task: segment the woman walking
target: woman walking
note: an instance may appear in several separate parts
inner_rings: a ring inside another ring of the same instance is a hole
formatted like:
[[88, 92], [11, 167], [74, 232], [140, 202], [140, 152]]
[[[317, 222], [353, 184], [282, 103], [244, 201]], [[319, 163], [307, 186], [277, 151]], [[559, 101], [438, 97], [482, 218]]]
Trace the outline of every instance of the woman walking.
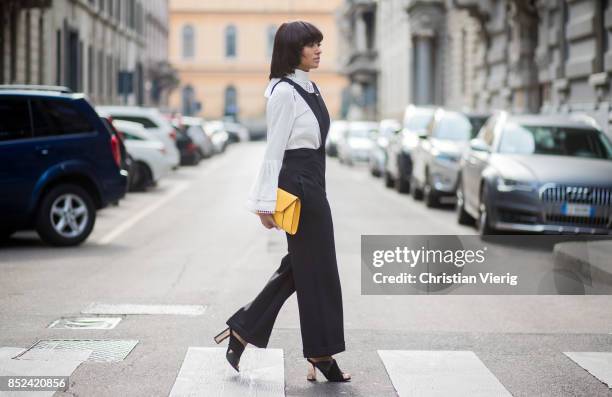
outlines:
[[248, 343], [261, 347], [267, 347], [272, 329], [280, 309], [288, 297], [297, 292], [303, 350], [303, 354], [310, 364], [307, 379], [316, 380], [316, 367], [329, 381], [340, 382], [350, 380], [350, 375], [341, 371], [332, 355], [345, 350], [341, 286], [337, 267], [332, 219], [325, 188], [325, 141], [330, 123], [329, 114], [317, 86], [309, 80], [308, 70], [318, 67], [321, 53], [320, 44], [324, 35], [314, 26], [308, 22], [297, 21], [282, 24], [275, 35], [271, 65], [270, 81], [264, 95], [268, 99], [266, 110], [268, 132], [264, 160], [251, 190], [247, 204], [250, 211], [258, 214], [263, 225], [267, 228], [277, 227], [272, 216], [276, 207], [277, 188], [281, 188], [299, 197], [301, 201], [301, 212], [297, 232], [293, 235], [286, 233], [289, 251], [282, 259], [279, 267], [255, 299], [238, 310], [225, 322], [229, 327], [214, 337], [217, 344], [229, 337], [226, 358], [238, 372], [240, 357]]

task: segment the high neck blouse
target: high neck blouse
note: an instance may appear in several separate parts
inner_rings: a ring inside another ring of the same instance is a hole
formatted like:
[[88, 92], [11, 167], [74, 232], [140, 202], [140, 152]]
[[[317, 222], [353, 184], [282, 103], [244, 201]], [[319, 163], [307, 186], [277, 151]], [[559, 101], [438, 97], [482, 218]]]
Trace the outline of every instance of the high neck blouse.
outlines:
[[[273, 78], [269, 82], [263, 94], [267, 98], [266, 111], [267, 132], [265, 152], [256, 176], [251, 186], [245, 207], [252, 213], [274, 213], [275, 208], [279, 175], [285, 150], [301, 148], [318, 149], [322, 143], [318, 121], [309, 106], [292, 85], [277, 78]], [[309, 93], [314, 93], [314, 88], [307, 72], [297, 69], [286, 77], [297, 83]]]

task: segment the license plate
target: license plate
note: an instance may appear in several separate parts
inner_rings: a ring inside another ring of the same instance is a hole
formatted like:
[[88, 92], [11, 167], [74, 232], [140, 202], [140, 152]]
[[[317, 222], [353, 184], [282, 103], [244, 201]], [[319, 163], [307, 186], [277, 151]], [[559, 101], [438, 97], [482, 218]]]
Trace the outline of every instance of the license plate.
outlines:
[[567, 203], [563, 205], [562, 212], [565, 215], [570, 216], [589, 217], [593, 217], [594, 213], [594, 209], [591, 205], [581, 204], [571, 204]]

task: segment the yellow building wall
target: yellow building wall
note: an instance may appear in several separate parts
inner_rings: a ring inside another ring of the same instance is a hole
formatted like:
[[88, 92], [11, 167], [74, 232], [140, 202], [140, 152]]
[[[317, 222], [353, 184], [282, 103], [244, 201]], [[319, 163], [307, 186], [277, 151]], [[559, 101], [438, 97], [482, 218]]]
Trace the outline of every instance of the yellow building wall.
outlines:
[[[194, 87], [196, 99], [203, 104], [200, 115], [210, 120], [223, 117], [226, 86], [233, 85], [236, 89], [240, 120], [255, 120], [265, 118], [265, 100], [263, 93], [268, 82], [270, 58], [268, 54], [267, 30], [270, 25], [279, 26], [284, 22], [298, 19], [311, 22], [321, 30], [324, 35], [320, 67], [310, 71], [311, 78], [320, 88], [332, 117], [338, 117], [341, 104], [341, 92], [348, 82], [338, 72], [337, 58], [338, 36], [334, 12], [342, 0], [324, 1], [314, 1], [266, 0], [262, 1], [234, 0], [216, 1], [170, 0], [170, 13], [169, 54], [171, 63], [179, 70], [180, 85], [170, 96], [170, 107], [180, 111], [182, 107], [182, 88], [188, 84]], [[182, 55], [182, 29], [189, 24], [195, 28], [195, 57], [185, 60]], [[236, 26], [237, 33], [236, 58], [225, 58], [225, 29], [230, 24]]]

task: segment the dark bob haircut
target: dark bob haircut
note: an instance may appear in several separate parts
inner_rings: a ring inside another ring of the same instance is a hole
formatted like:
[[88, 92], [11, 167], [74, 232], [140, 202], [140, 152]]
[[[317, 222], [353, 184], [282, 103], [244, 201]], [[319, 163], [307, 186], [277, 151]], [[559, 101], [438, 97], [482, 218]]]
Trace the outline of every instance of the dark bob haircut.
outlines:
[[301, 58], [301, 53], [304, 46], [320, 43], [323, 39], [323, 35], [320, 30], [310, 23], [302, 21], [291, 22], [283, 23], [278, 29], [275, 35], [271, 63], [269, 79], [282, 77], [286, 75], [294, 72], [296, 67], [300, 64]]

